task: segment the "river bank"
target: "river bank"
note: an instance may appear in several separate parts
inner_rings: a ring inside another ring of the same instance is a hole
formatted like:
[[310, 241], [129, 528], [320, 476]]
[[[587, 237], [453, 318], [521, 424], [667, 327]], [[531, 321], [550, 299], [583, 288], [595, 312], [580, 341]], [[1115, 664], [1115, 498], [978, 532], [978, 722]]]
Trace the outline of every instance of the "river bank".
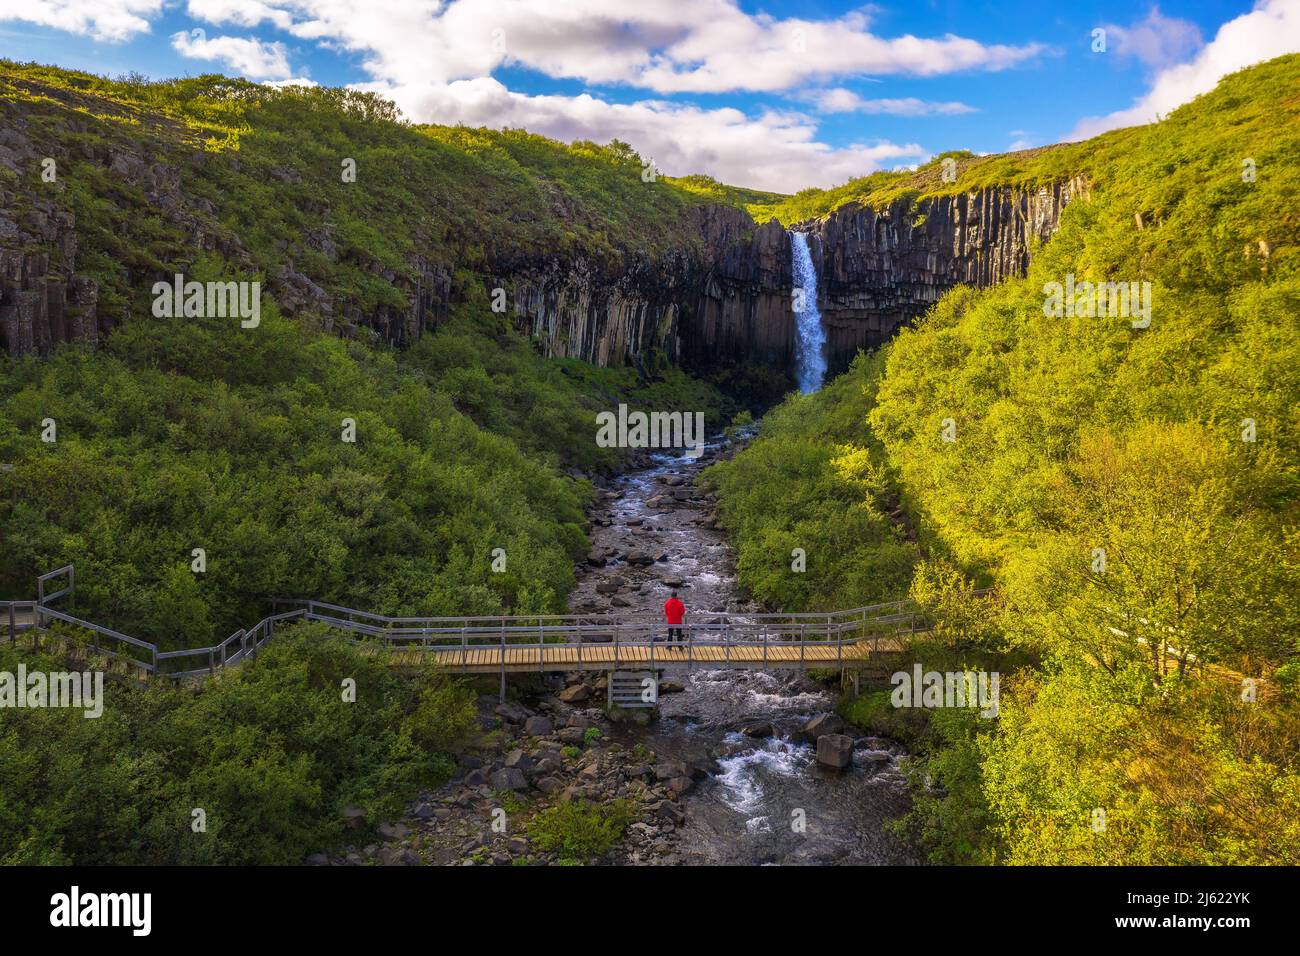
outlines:
[[[502, 705], [491, 693], [479, 698], [480, 721], [489, 737], [486, 748], [461, 760], [455, 780], [412, 801], [403, 822], [380, 826], [381, 841], [312, 859], [317, 864], [389, 863], [463, 865], [559, 863], [565, 855], [538, 845], [529, 823], [542, 808], [560, 803], [589, 801], [598, 808], [622, 800], [638, 817], [599, 862], [620, 865], [742, 864], [907, 864], [919, 861], [884, 825], [907, 809], [906, 786], [898, 763], [905, 753], [897, 743], [877, 737], [856, 738], [852, 767], [843, 771], [821, 768], [815, 758], [816, 736], [840, 729], [833, 689], [806, 676], [759, 671], [698, 670], [664, 675], [657, 715], [649, 724], [611, 720], [604, 710], [605, 676], [599, 674], [540, 677], [512, 685], [512, 698]], [[677, 589], [690, 611], [756, 612], [737, 592], [732, 556], [697, 478], [706, 465], [732, 449], [712, 441], [699, 456], [651, 455], [649, 465], [610, 481], [590, 517], [592, 548], [570, 602], [573, 612], [659, 612], [671, 589]]]

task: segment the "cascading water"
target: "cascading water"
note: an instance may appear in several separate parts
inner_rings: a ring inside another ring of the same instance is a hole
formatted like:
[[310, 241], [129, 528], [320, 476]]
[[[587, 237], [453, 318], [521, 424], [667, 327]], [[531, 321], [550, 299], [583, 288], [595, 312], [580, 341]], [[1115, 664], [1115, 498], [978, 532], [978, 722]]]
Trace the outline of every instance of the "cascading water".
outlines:
[[804, 395], [821, 389], [826, 370], [825, 337], [817, 304], [817, 278], [806, 234], [791, 229], [792, 258], [794, 286], [793, 293], [797, 331], [796, 354], [796, 370], [799, 388]]

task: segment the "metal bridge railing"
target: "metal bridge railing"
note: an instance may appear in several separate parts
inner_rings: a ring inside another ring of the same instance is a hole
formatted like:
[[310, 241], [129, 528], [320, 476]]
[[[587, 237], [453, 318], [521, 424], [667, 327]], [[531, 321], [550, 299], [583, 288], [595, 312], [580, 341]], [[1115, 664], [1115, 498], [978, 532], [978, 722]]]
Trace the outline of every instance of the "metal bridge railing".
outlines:
[[[94, 623], [49, 606], [49, 602], [75, 593], [75, 573], [70, 565], [39, 577], [37, 601], [0, 601], [0, 619], [11, 642], [23, 631], [45, 632], [50, 620], [88, 631], [91, 651], [139, 670], [144, 675], [178, 679], [209, 676], [255, 655], [273, 637], [277, 623], [296, 620], [320, 622], [392, 651], [419, 651], [437, 657], [479, 648], [498, 647], [503, 670], [510, 650], [532, 646], [558, 651], [575, 650], [579, 667], [594, 647], [613, 645], [616, 663], [624, 648], [649, 648], [652, 665], [658, 647], [685, 647], [690, 664], [697, 648], [723, 648], [726, 662], [736, 647], [761, 647], [764, 665], [772, 648], [801, 647], [813, 642], [838, 647], [836, 660], [843, 663], [843, 648], [870, 640], [877, 653], [882, 639], [915, 633], [925, 623], [917, 605], [906, 600], [828, 612], [769, 613], [690, 611], [681, 643], [668, 643], [668, 625], [655, 613], [472, 616], [462, 617], [393, 617], [314, 600], [274, 600], [277, 612], [211, 646], [163, 651], [155, 644]], [[47, 594], [44, 583], [64, 575], [68, 583]], [[545, 654], [537, 653], [537, 666], [543, 669]]]

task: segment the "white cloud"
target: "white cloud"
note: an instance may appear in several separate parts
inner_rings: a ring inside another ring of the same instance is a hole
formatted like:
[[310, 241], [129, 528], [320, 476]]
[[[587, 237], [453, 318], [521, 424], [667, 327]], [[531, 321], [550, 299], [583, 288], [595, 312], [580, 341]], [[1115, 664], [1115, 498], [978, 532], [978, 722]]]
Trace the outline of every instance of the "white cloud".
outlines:
[[287, 79], [272, 81], [264, 81], [262, 85], [275, 88], [296, 87], [301, 87], [308, 88], [320, 86], [317, 82], [305, 77], [295, 77]]
[[801, 114], [767, 113], [755, 119], [734, 108], [708, 109], [661, 101], [612, 104], [586, 94], [575, 96], [529, 96], [513, 92], [491, 77], [440, 84], [391, 88], [380, 84], [362, 85], [393, 98], [407, 115], [442, 124], [522, 128], [565, 141], [583, 138], [605, 143], [614, 138], [628, 141], [668, 176], [704, 172], [730, 183], [783, 192], [810, 185], [828, 186], [884, 168], [924, 158], [929, 152], [916, 144], [875, 143], [834, 148], [815, 140], [816, 127]]
[[171, 36], [171, 46], [183, 56], [196, 59], [224, 62], [236, 73], [252, 80], [281, 80], [289, 78], [291, 72], [285, 47], [279, 42], [269, 43], [251, 38], [220, 36], [208, 39], [200, 29], [190, 33], [178, 32]]
[[1110, 24], [1105, 25], [1108, 41], [1114, 42], [1114, 52], [1122, 57], [1134, 57], [1149, 67], [1161, 68], [1184, 60], [1204, 45], [1199, 27], [1190, 21], [1162, 16], [1158, 7], [1153, 7], [1146, 18], [1127, 27]]
[[280, 29], [287, 29], [294, 20], [290, 12], [259, 0], [188, 0], [187, 11], [190, 16], [213, 24], [233, 24], [245, 27], [254, 27], [265, 21]]
[[1228, 22], [1219, 29], [1214, 39], [1189, 62], [1167, 68], [1157, 74], [1149, 91], [1130, 108], [1101, 117], [1088, 117], [1079, 122], [1068, 138], [1072, 140], [1084, 139], [1107, 130], [1150, 122], [1212, 89], [1222, 77], [1241, 68], [1288, 53], [1300, 51], [1300, 0], [1260, 0], [1252, 11]]
[[975, 108], [960, 102], [934, 102], [913, 98], [864, 98], [852, 91], [842, 88], [811, 91], [803, 97], [814, 104], [821, 113], [860, 112], [870, 114], [882, 114], [911, 117], [935, 115], [954, 115], [975, 112]]
[[[1026, 62], [1043, 50], [1039, 44], [989, 44], [950, 34], [936, 37], [878, 36], [867, 13], [859, 11], [824, 19], [778, 17], [743, 11], [736, 0], [563, 0], [186, 0], [184, 10], [202, 24], [241, 28], [270, 27], [300, 41], [356, 56], [371, 81], [361, 85], [393, 98], [412, 120], [523, 127], [558, 138], [625, 139], [669, 173], [706, 172], [731, 182], [789, 191], [809, 184], [828, 185], [890, 165], [923, 159], [927, 152], [915, 144], [871, 143], [834, 148], [817, 140], [816, 121], [800, 113], [749, 115], [735, 109], [711, 109], [655, 99], [614, 104], [593, 96], [530, 96], [509, 90], [491, 76], [501, 66], [522, 67], [555, 78], [649, 90], [661, 95], [750, 91], [780, 93], [827, 85], [836, 78], [895, 75], [930, 76], [966, 70], [1001, 70]], [[172, 42], [183, 55], [219, 61], [253, 80], [284, 81], [293, 76], [283, 44], [230, 36], [194, 39], [182, 32]], [[910, 116], [962, 112], [965, 105], [911, 99], [852, 99], [855, 111]], [[163, 0], [49, 0], [55, 4], [122, 13], [135, 4], [158, 15]]]
[[161, 13], [164, 0], [0, 0], [0, 21], [19, 20], [78, 34], [90, 36], [97, 40], [122, 41], [150, 30], [149, 19]]
[[785, 90], [832, 76], [901, 74], [930, 76], [970, 69], [1000, 70], [1023, 62], [1043, 51], [1041, 45], [990, 45], [949, 34], [939, 38], [881, 37], [871, 33], [869, 17], [858, 11], [833, 20], [777, 19], [765, 14], [748, 15], [732, 0], [693, 0], [689, 3], [654, 3], [641, 0], [454, 0], [445, 4], [437, 0], [189, 0], [189, 14], [210, 23], [252, 26], [265, 20], [304, 39], [325, 41], [368, 56], [364, 66], [375, 78], [395, 83], [441, 82], [485, 76], [502, 64], [519, 64], [553, 77], [572, 78], [595, 84], [622, 83], [663, 93]]

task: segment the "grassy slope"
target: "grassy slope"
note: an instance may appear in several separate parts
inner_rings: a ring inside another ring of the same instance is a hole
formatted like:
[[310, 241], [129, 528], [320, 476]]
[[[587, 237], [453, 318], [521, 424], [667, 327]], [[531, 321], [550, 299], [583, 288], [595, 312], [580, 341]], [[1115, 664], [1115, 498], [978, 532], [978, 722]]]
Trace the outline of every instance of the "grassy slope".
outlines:
[[[53, 69], [9, 66], [0, 71], [0, 110], [19, 119], [35, 148], [60, 156], [58, 189], [41, 189], [32, 173], [0, 172], [17, 215], [47, 200], [77, 214], [80, 271], [100, 280], [102, 310], [122, 323], [96, 350], [66, 344], [46, 358], [0, 359], [0, 460], [16, 466], [0, 473], [0, 595], [30, 596], [37, 572], [72, 561], [78, 568], [77, 612], [169, 647], [210, 644], [265, 614], [272, 595], [312, 595], [401, 615], [563, 610], [576, 559], [587, 551], [581, 516], [591, 486], [571, 469], [611, 469], [619, 453], [595, 446], [594, 412], [624, 400], [637, 407], [701, 409], [712, 424], [729, 419], [735, 407], [712, 387], [669, 367], [637, 372], [544, 360], [491, 309], [470, 269], [497, 253], [579, 252], [608, 267], [681, 238], [674, 226], [703, 188], [641, 183], [639, 160], [626, 149], [559, 144], [526, 134], [399, 126], [378, 101], [331, 91], [283, 95], [213, 77], [153, 85], [114, 82]], [[397, 816], [415, 790], [447, 778], [450, 754], [479, 735], [470, 692], [434, 674], [399, 675], [315, 625], [282, 632], [256, 662], [193, 690], [109, 683], [102, 719], [86, 721], [77, 710], [0, 711], [0, 863], [290, 864], [344, 840], [341, 808], [362, 806], [372, 823]], [[410, 255], [456, 269], [456, 304], [446, 322], [402, 352], [322, 332], [314, 322], [290, 322], [266, 299], [259, 328], [246, 332], [220, 320], [152, 318], [144, 278], [180, 268], [199, 280], [272, 273], [287, 256], [353, 311], [400, 304]], [[193, 234], [102, 168], [110, 148], [181, 172], [185, 194], [212, 203], [201, 230], [247, 255], [196, 254]], [[0, 648], [0, 670], [67, 668], [70, 662], [24, 648]], [[358, 159], [357, 183], [339, 182], [340, 156]], [[207, 550], [206, 572], [189, 570], [193, 547]], [[341, 701], [343, 678], [355, 680], [359, 704]], [[44, 418], [57, 420], [57, 442], [39, 440]], [[491, 571], [492, 548], [506, 549], [506, 571]], [[356, 421], [356, 443], [341, 441], [344, 418]], [[194, 831], [192, 809], [204, 810], [206, 830]]]
[[[400, 126], [380, 100], [334, 90], [281, 93], [217, 77], [152, 84], [117, 82], [49, 68], [11, 65], [0, 72], [0, 109], [21, 120], [32, 144], [61, 157], [57, 189], [38, 183], [39, 170], [0, 173], [19, 205], [52, 201], [76, 212], [80, 271], [100, 279], [102, 309], [126, 321], [94, 351], [67, 345], [48, 358], [0, 361], [0, 459], [17, 467], [0, 475], [0, 593], [28, 596], [36, 573], [73, 561], [79, 569], [78, 612], [167, 646], [210, 644], [263, 615], [272, 595], [311, 595], [389, 612], [441, 614], [563, 609], [575, 558], [586, 552], [581, 510], [590, 488], [561, 470], [612, 468], [618, 453], [594, 445], [594, 412], [618, 402], [702, 410], [719, 425], [733, 410], [717, 391], [669, 367], [647, 383], [633, 372], [542, 361], [490, 306], [470, 267], [481, 265], [489, 243], [509, 252], [579, 251], [609, 265], [681, 238], [672, 227], [696, 200], [692, 192], [641, 181], [639, 159], [626, 148], [560, 144], [525, 133]], [[148, 312], [148, 289], [156, 276], [180, 269], [201, 280], [275, 271], [286, 256], [359, 313], [404, 301], [397, 284], [413, 254], [456, 269], [456, 303], [443, 326], [400, 353], [323, 333], [313, 322], [288, 322], [265, 296], [260, 328], [242, 331], [221, 320], [156, 319]], [[105, 175], [106, 150], [139, 154], [177, 171], [204, 233], [239, 243], [246, 259], [196, 252], [193, 236], [134, 187]], [[358, 160], [357, 183], [340, 181], [340, 156]], [[57, 443], [40, 442], [40, 421], [57, 421]], [[192, 549], [207, 551], [207, 571], [190, 572]], [[491, 551], [508, 553], [505, 573], [490, 572]], [[305, 239], [325, 232], [334, 248], [330, 256]], [[340, 440], [347, 418], [356, 421], [356, 444]]]
[[[1300, 56], [1287, 56], [1241, 72], [1155, 125], [1123, 131], [1030, 158], [996, 157], [965, 169], [960, 189], [995, 176], [1026, 182], [1082, 170], [1094, 181], [1092, 200], [1070, 205], [1057, 235], [1037, 253], [1028, 277], [986, 290], [954, 289], [915, 329], [902, 332], [878, 361], [855, 367], [856, 388], [830, 387], [820, 403], [793, 397], [737, 462], [719, 470], [724, 515], [738, 536], [743, 584], [815, 607], [859, 603], [889, 577], [860, 584], [858, 560], [823, 562], [815, 585], [787, 582], [790, 537], [833, 542], [847, 488], [830, 464], [846, 442], [866, 449], [874, 471], [893, 481], [930, 557], [912, 587], [950, 622], [919, 653], [928, 667], [1003, 669], [1002, 716], [993, 724], [946, 712], [923, 732], [918, 772], [939, 788], [921, 788], [909, 826], [938, 860], [1044, 863], [1296, 862], [1300, 774], [1293, 745], [1300, 723], [1294, 692], [1300, 636], [1293, 596], [1300, 584], [1299, 516], [1300, 288], [1300, 178], [1291, 159], [1300, 148]], [[1151, 328], [1134, 329], [1127, 318], [1046, 318], [1045, 283], [1078, 280], [1148, 281], [1154, 296]], [[1243, 673], [1270, 675], [1280, 694], [1244, 707], [1239, 683], [1181, 679], [1179, 666], [1158, 655], [1168, 634], [1148, 622], [1178, 622], [1174, 649]], [[978, 610], [961, 600], [963, 577], [996, 581], [1010, 600], [1007, 608]], [[747, 469], [776, 461], [806, 462], [822, 488], [818, 500], [790, 494], [790, 469]], [[822, 196], [787, 203], [787, 219], [821, 213]], [[876, 198], [904, 183], [884, 176], [863, 188]], [[1144, 644], [1109, 633], [1113, 612]], [[799, 409], [851, 424], [824, 431]], [[879, 493], [865, 489], [857, 506], [878, 511]], [[1097, 808], [1110, 820], [1101, 838], [1093, 828]], [[956, 423], [956, 442], [943, 441], [943, 420]], [[1241, 441], [1245, 419], [1255, 422], [1256, 441]], [[878, 718], [876, 702], [861, 707], [863, 719]], [[1248, 158], [1258, 173], [1252, 183], [1242, 176]], [[1110, 562], [1096, 573], [1097, 548]], [[1010, 649], [1029, 658], [1008, 664]]]
[[[52, 200], [77, 212], [82, 251], [78, 269], [101, 280], [104, 307], [124, 313], [145, 302], [138, 273], [192, 259], [191, 237], [132, 188], [107, 176], [102, 163], [85, 158], [117, 142], [143, 146], [150, 158], [182, 172], [184, 190], [213, 204], [215, 232], [237, 236], [251, 258], [241, 266], [267, 275], [292, 258], [297, 268], [365, 313], [379, 304], [398, 305], [402, 299], [386, 272], [413, 279], [412, 257], [454, 269], [478, 269], [491, 251], [503, 256], [579, 255], [607, 268], [681, 244], [690, 233], [682, 227], [691, 207], [710, 202], [741, 203], [774, 196], [722, 186], [704, 177], [642, 179], [643, 160], [624, 144], [561, 143], [521, 131], [409, 125], [396, 121], [391, 105], [373, 96], [337, 89], [275, 89], [215, 75], [156, 83], [115, 80], [45, 66], [0, 62], [0, 104], [25, 120], [38, 149], [47, 143], [69, 149], [56, 189], [42, 188], [39, 165], [20, 175], [0, 169], [11, 185], [19, 186], [18, 203]], [[343, 182], [343, 160], [355, 160], [356, 182]]]

